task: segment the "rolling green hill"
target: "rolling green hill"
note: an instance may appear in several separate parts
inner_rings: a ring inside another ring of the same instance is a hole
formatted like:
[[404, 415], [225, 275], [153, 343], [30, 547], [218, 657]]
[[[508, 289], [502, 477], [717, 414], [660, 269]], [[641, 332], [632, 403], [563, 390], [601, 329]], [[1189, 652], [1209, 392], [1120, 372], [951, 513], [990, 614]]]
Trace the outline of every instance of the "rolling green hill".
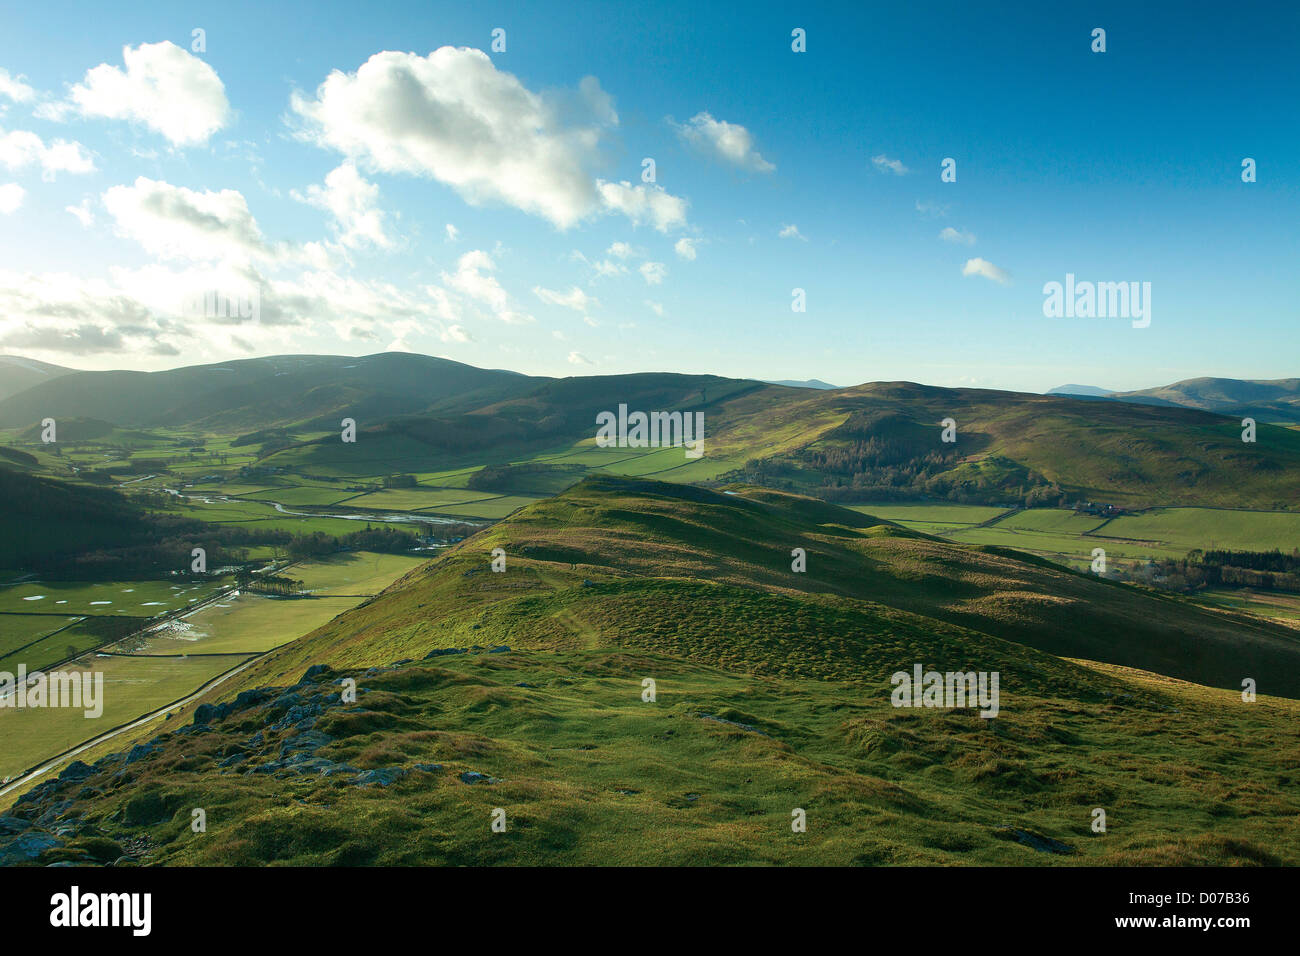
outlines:
[[0, 401], [27, 389], [62, 376], [73, 373], [74, 370], [18, 356], [0, 355]]
[[[1259, 424], [1256, 443], [1242, 443], [1239, 421], [1192, 409], [971, 389], [947, 389], [907, 383], [878, 383], [828, 392], [712, 377], [647, 374], [574, 378], [545, 383], [529, 393], [455, 416], [408, 416], [364, 428], [356, 444], [348, 447], [333, 437], [275, 453], [266, 463], [290, 468], [335, 470], [344, 475], [379, 475], [392, 468], [431, 471], [523, 461], [595, 436], [596, 414], [626, 404], [629, 409], [699, 411], [705, 413], [707, 472], [701, 462], [669, 478], [705, 482], [722, 476], [842, 501], [932, 498], [995, 504], [1061, 505], [1078, 500], [1100, 500], [1133, 508], [1178, 504], [1288, 511], [1300, 504], [1289, 476], [1300, 466], [1300, 433], [1274, 425]], [[956, 421], [956, 442], [942, 442], [942, 420]]]
[[[0, 821], [0, 832], [50, 837], [34, 862], [433, 864], [539, 863], [1264, 864], [1300, 863], [1293, 730], [1300, 703], [1270, 694], [1300, 697], [1300, 635], [1062, 570], [1019, 554], [956, 546], [812, 499], [741, 487], [726, 493], [647, 480], [595, 478], [528, 508], [409, 572], [378, 596], [263, 658], [167, 723], [97, 747], [55, 777], [28, 788]], [[999, 672], [1000, 713], [989, 721], [968, 708], [893, 708], [890, 675], [919, 663], [927, 669]], [[1265, 696], [1247, 705], [1238, 690], [1215, 690], [1128, 667], [1066, 659], [1044, 649], [1180, 672], [1234, 689], [1249, 671]], [[189, 826], [192, 808], [204, 808], [209, 831], [196, 835]], [[790, 570], [791, 548], [807, 549], [807, 573]], [[1090, 832], [1094, 808], [1107, 810], [1108, 833]], [[488, 570], [493, 547], [507, 552], [505, 573]], [[343, 698], [344, 678], [356, 681], [356, 702]], [[791, 831], [799, 810], [807, 814], [807, 833]], [[489, 829], [503, 811], [505, 832]]]
[[484, 370], [443, 359], [408, 353], [382, 353], [363, 357], [299, 355], [274, 356], [148, 373], [123, 371], [72, 373], [27, 389], [0, 402], [0, 427], [25, 427], [46, 417], [95, 417], [126, 426], [185, 426], [214, 431], [238, 431], [277, 425], [320, 425], [335, 429], [343, 416], [365, 421], [430, 410], [476, 407], [535, 387], [540, 380], [504, 371]]

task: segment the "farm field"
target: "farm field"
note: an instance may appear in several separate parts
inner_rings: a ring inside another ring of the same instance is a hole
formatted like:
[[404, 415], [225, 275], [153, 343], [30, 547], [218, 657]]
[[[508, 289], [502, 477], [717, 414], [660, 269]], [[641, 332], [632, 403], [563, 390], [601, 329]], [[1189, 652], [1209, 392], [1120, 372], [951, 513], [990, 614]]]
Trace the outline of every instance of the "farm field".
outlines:
[[174, 583], [162, 581], [72, 582], [25, 582], [0, 589], [0, 611], [65, 613], [69, 615], [120, 614], [152, 616], [174, 610], [203, 599], [222, 587], [224, 580]]
[[357, 552], [352, 552], [295, 566], [287, 572], [290, 576], [303, 582], [306, 589], [317, 595], [374, 595], [402, 575], [427, 561], [428, 557]]
[[993, 506], [927, 502], [883, 502], [875, 503], [845, 505], [848, 509], [930, 534], [942, 534], [948, 531], [969, 528], [995, 518], [1004, 513], [1009, 509]]
[[1179, 549], [1209, 548], [1259, 551], [1277, 549], [1288, 553], [1300, 547], [1300, 512], [1267, 512], [1198, 508], [1161, 508], [1137, 515], [1116, 517], [1095, 532], [1099, 536], [1151, 540]]
[[1053, 558], [1078, 568], [1089, 565], [1093, 548], [1104, 548], [1109, 559], [1138, 560], [1148, 558], [1181, 558], [1193, 549], [1292, 550], [1300, 546], [1300, 514], [1289, 512], [1264, 512], [1200, 508], [1167, 508], [1109, 519], [1062, 509], [1027, 509], [1010, 513], [995, 507], [927, 502], [889, 503], [851, 505], [849, 509], [897, 523], [905, 527], [963, 543], [1013, 548]]
[[59, 614], [30, 614], [0, 613], [0, 656], [10, 652], [18, 647], [36, 640], [82, 619], [77, 615], [70, 616]]
[[226, 654], [243, 652], [262, 653], [300, 637], [356, 604], [356, 599], [344, 597], [306, 598], [281, 598], [249, 593], [241, 593], [178, 620], [169, 621], [149, 634], [111, 647], [112, 652], [146, 656]]
[[[103, 647], [103, 651], [60, 670], [105, 670], [105, 714], [98, 720], [86, 720], [79, 711], [23, 711], [25, 723], [5, 724], [0, 716], [0, 739], [40, 726], [41, 730], [12, 757], [0, 756], [0, 777], [15, 772], [185, 695], [228, 668], [306, 635], [426, 561], [427, 557], [353, 552], [291, 566], [283, 573], [303, 582], [314, 596], [299, 598], [280, 598], [248, 593], [236, 594], [165, 623], [153, 631]], [[21, 655], [0, 656], [0, 670], [15, 671], [20, 660], [32, 669], [66, 657], [69, 647], [82, 651], [105, 644], [105, 635], [94, 626], [110, 618], [92, 616], [23, 650]], [[69, 622], [64, 615], [0, 615], [0, 629], [9, 617], [22, 623], [1, 632], [0, 653], [29, 642], [8, 637], [21, 631], [35, 641], [42, 620], [53, 629]], [[126, 582], [135, 592], [171, 587], [160, 582]], [[204, 583], [183, 592], [203, 590], [205, 598], [217, 585]], [[120, 626], [143, 626], [148, 619], [124, 620]]]
[[56, 708], [28, 709], [0, 708], [0, 738], [6, 742], [0, 750], [0, 778], [11, 776], [126, 722], [187, 695], [207, 681], [248, 659], [237, 656], [174, 658], [122, 657], [96, 656], [89, 665], [70, 670], [103, 673], [103, 714], [98, 718], [86, 718], [82, 709]]

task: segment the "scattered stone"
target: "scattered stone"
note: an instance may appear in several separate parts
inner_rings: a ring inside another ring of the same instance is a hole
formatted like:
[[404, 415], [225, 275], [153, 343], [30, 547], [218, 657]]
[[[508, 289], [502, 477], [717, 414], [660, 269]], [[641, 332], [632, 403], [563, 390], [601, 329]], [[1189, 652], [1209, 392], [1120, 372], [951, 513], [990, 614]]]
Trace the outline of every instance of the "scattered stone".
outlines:
[[997, 828], [999, 834], [1012, 838], [1038, 852], [1048, 852], [1058, 854], [1073, 854], [1076, 850], [1067, 844], [1030, 830], [1003, 825]]
[[79, 760], [75, 760], [70, 764], [60, 773], [58, 778], [60, 781], [73, 782], [84, 780], [95, 773], [95, 770], [89, 765]]
[[373, 784], [383, 787], [392, 784], [406, 775], [408, 771], [403, 768], [380, 768], [359, 773], [351, 782], [358, 786], [365, 786]]
[[327, 674], [332, 673], [332, 668], [324, 664], [310, 666], [299, 681], [298, 686], [303, 684], [315, 682], [317, 677]]

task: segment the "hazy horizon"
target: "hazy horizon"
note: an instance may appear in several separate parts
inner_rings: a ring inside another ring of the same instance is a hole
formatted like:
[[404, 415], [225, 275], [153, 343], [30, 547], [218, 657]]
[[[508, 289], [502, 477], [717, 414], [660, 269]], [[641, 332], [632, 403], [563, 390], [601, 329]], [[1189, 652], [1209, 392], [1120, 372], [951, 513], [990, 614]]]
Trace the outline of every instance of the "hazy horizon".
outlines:
[[[596, 371], [566, 371], [550, 376], [540, 373], [517, 373], [555, 378], [592, 376], [608, 374], [716, 374], [722, 377], [760, 381], [771, 384], [819, 382], [839, 389], [883, 382], [910, 382], [928, 386], [952, 388], [971, 387], [1013, 392], [1047, 393], [1054, 389], [1073, 386], [1091, 386], [1118, 393], [1147, 390], [1175, 384], [1172, 380], [1120, 388], [1094, 382], [1069, 381], [1038, 390], [1019, 389], [996, 384], [966, 385], [945, 385], [912, 377], [889, 379], [866, 379], [850, 382], [831, 382], [817, 374], [806, 375], [791, 373], [769, 376], [747, 375], [723, 375], [705, 370], [685, 372], [669, 368], [647, 367], [630, 369], [619, 373], [607, 373]], [[13, 352], [0, 352], [0, 358], [15, 358], [55, 365], [74, 371], [138, 371], [143, 372], [166, 371], [195, 366], [216, 365], [238, 361], [299, 356], [361, 358], [383, 354], [417, 354], [450, 361], [461, 361], [450, 356], [404, 350], [381, 350], [377, 352], [341, 353], [273, 353], [239, 356], [213, 361], [182, 362], [157, 368], [135, 368], [124, 365], [108, 369], [92, 369], [63, 364]], [[1235, 379], [1231, 376], [1204, 374], [1191, 376], [1178, 382], [1193, 379]], [[478, 365], [462, 362], [473, 367], [519, 372], [505, 365]], [[1299, 374], [1270, 379], [1249, 379], [1253, 381], [1274, 381], [1298, 378]]]

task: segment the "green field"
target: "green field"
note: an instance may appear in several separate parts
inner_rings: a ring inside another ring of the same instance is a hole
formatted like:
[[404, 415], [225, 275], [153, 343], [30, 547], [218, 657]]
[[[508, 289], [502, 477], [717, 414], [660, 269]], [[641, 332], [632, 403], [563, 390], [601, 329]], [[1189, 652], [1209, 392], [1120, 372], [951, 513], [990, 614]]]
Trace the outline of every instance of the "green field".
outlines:
[[1177, 549], [1218, 549], [1262, 551], [1276, 549], [1289, 553], [1300, 547], [1300, 514], [1196, 508], [1163, 508], [1137, 515], [1116, 517], [1096, 531], [1097, 536], [1132, 538], [1156, 541]]
[[69, 668], [81, 672], [104, 673], [104, 711], [98, 719], [86, 718], [82, 710], [62, 708], [22, 709], [0, 708], [0, 738], [6, 742], [0, 752], [0, 776], [10, 776], [125, 722], [186, 696], [207, 681], [242, 662], [242, 657], [143, 658], [139, 657], [95, 657], [89, 667]]
[[[352, 552], [292, 566], [282, 573], [302, 581], [312, 595], [300, 598], [280, 598], [247, 593], [229, 597], [167, 622], [146, 633], [107, 645], [105, 631], [96, 625], [123, 611], [107, 609], [43, 640], [38, 640], [43, 624], [52, 630], [70, 621], [66, 616], [0, 615], [0, 670], [15, 672], [20, 661], [31, 670], [65, 658], [69, 649], [78, 653], [100, 647], [106, 655], [89, 658], [92, 668], [106, 670], [109, 682], [105, 716], [98, 720], [71, 719], [61, 711], [32, 712], [17, 724], [0, 724], [0, 740], [10, 733], [28, 733], [32, 727], [42, 727], [12, 758], [23, 765], [17, 769], [0, 761], [0, 776], [69, 748], [124, 720], [134, 718], [196, 689], [211, 676], [253, 655], [263, 653], [309, 633], [427, 561], [426, 557]], [[170, 595], [172, 586], [162, 582], [118, 582], [101, 587], [155, 598]], [[106, 592], [98, 585], [61, 586], [71, 605], [90, 602]], [[186, 586], [171, 599], [175, 608], [189, 602], [191, 592], [207, 597], [217, 584]], [[196, 666], [169, 668], [155, 663], [171, 655], [183, 655]], [[146, 626], [146, 616], [124, 621], [132, 628]], [[130, 661], [151, 661], [133, 670]], [[36, 640], [19, 654], [10, 651]], [[194, 682], [186, 685], [186, 675], [194, 675]], [[40, 722], [48, 715], [49, 728]], [[47, 586], [23, 584], [21, 588]]]
[[70, 615], [119, 614], [152, 616], [178, 609], [207, 597], [224, 585], [220, 579], [195, 583], [174, 584], [166, 581], [71, 582], [27, 582], [0, 589], [0, 611], [66, 613]]
[[356, 604], [356, 600], [348, 597], [301, 598], [281, 598], [245, 593], [208, 606], [182, 619], [170, 621], [147, 635], [113, 646], [110, 650], [148, 656], [187, 654], [193, 655], [242, 653], [261, 653], [300, 637]]
[[378, 593], [403, 574], [425, 563], [428, 557], [401, 555], [379, 554], [367, 552], [351, 552], [312, 561], [292, 568], [286, 573], [303, 582], [305, 588], [316, 595], [331, 595], [366, 596]]

